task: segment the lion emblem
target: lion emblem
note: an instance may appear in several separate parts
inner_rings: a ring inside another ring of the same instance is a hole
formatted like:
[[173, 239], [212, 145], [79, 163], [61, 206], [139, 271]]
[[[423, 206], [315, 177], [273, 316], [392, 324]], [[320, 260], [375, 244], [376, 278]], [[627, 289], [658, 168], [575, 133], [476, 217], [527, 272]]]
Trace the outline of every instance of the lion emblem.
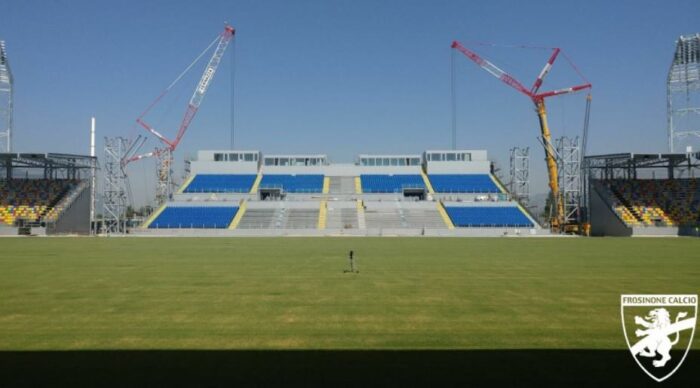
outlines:
[[[656, 357], [658, 353], [662, 358], [652, 362], [655, 367], [663, 367], [671, 359], [670, 352], [671, 348], [679, 342], [679, 332], [677, 332], [674, 341], [671, 341], [668, 335], [664, 333], [664, 329], [671, 325], [670, 313], [664, 308], [657, 308], [650, 311], [646, 317], [635, 316], [635, 324], [643, 326], [645, 329], [637, 329], [634, 334], [638, 337], [647, 337], [652, 340], [646, 342], [647, 345], [637, 354], [644, 357]], [[679, 312], [676, 317], [675, 322], [687, 316], [687, 312]]]

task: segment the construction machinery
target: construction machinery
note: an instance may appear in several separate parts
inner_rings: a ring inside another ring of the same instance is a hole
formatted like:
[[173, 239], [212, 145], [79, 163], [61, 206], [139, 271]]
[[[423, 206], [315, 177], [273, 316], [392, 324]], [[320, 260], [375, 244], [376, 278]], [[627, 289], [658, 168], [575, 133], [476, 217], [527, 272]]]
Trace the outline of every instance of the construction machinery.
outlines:
[[[225, 25], [224, 29], [190, 65], [156, 98], [135, 121], [149, 133], [154, 136], [161, 142], [161, 146], [157, 147], [151, 152], [139, 154], [139, 150], [146, 141], [146, 137], [142, 136], [137, 137], [132, 143], [133, 147], [125, 156], [124, 165], [146, 158], [154, 157], [158, 159], [157, 168], [158, 183], [155, 201], [159, 204], [167, 200], [170, 195], [172, 187], [172, 167], [173, 153], [181, 141], [197, 112], [212, 81], [229, 43], [235, 35], [235, 29], [229, 25]], [[170, 91], [206, 52], [210, 50], [215, 45], [217, 45], [189, 101], [183, 118], [175, 137], [170, 139], [145, 121], [145, 117]]]
[[551, 194], [553, 211], [550, 217], [550, 226], [554, 232], [563, 232], [578, 229], [578, 225], [567, 225], [564, 204], [564, 200], [560, 191], [556, 150], [552, 142], [551, 132], [548, 123], [545, 102], [547, 98], [591, 89], [592, 85], [588, 82], [565, 88], [542, 92], [540, 90], [546, 76], [550, 71], [555, 61], [561, 52], [561, 48], [552, 48], [552, 54], [532, 85], [529, 89], [515, 78], [489, 61], [467, 48], [457, 41], [453, 41], [451, 48], [460, 52], [483, 69], [517, 91], [527, 96], [534, 104], [539, 119], [541, 140], [545, 153], [545, 157]]
[[[223, 31], [212, 41], [138, 117], [136, 122], [147, 131], [147, 135], [139, 135], [134, 138], [127, 139], [122, 137], [110, 138], [105, 138], [105, 156], [107, 160], [115, 160], [113, 167], [105, 170], [105, 185], [103, 189], [103, 205], [105, 209], [105, 217], [113, 220], [112, 224], [118, 225], [125, 216], [125, 198], [130, 198], [130, 191], [126, 169], [130, 163], [140, 160], [153, 157], [157, 159], [157, 174], [156, 205], [160, 205], [169, 199], [173, 190], [172, 173], [173, 153], [177, 148], [194, 118], [214, 77], [221, 62], [227, 47], [235, 34], [235, 29], [226, 23]], [[174, 87], [213, 46], [215, 48], [212, 55], [188, 103], [185, 113], [174, 138], [166, 137], [163, 132], [146, 122], [145, 118], [163, 99]], [[139, 153], [148, 139], [148, 135], [154, 135], [161, 143], [150, 152]], [[112, 232], [121, 233], [126, 229], [121, 227], [115, 227]], [[104, 223], [109, 224], [107, 218]]]

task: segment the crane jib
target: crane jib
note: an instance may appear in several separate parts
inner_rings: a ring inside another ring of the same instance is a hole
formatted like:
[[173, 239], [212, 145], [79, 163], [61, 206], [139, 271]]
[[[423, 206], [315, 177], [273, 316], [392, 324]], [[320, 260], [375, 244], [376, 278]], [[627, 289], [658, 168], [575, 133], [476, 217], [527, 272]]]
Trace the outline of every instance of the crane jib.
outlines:
[[[226, 25], [223, 33], [222, 33], [207, 46], [205, 50], [201, 53], [195, 59], [149, 106], [137, 119], [136, 122], [151, 134], [158, 138], [165, 147], [139, 157], [131, 157], [128, 161], [138, 160], [144, 157], [160, 155], [164, 150], [175, 151], [193, 119], [212, 81], [226, 49], [230, 40], [234, 37], [235, 31], [233, 27]], [[217, 45], [202, 75], [193, 92], [176, 136], [174, 140], [169, 140], [162, 134], [146, 123], [143, 118], [153, 107], [159, 103], [162, 99], [183, 76], [186, 72], [190, 70], [198, 60], [216, 44]]]
[[216, 70], [212, 67], [208, 67], [200, 81], [199, 85], [198, 86], [197, 91], [200, 95], [205, 93], [212, 78]]

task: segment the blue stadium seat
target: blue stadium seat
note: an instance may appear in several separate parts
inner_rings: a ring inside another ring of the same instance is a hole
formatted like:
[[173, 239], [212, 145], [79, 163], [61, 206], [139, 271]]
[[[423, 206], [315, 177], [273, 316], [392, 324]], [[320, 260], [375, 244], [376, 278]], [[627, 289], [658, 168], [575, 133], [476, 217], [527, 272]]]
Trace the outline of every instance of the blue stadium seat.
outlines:
[[454, 225], [458, 227], [533, 227], [534, 225], [524, 213], [519, 208], [512, 206], [506, 207], [446, 207], [447, 212]]
[[227, 228], [238, 210], [238, 207], [208, 207], [201, 206], [197, 207], [167, 207], [148, 227], [152, 229], [177, 228], [203, 228], [207, 229], [222, 228]]
[[402, 175], [363, 175], [359, 178], [361, 178], [362, 189], [364, 193], [402, 193], [404, 188], [425, 189], [425, 184], [421, 176], [417, 174], [413, 175], [404, 174]]
[[429, 179], [435, 192], [442, 193], [500, 193], [499, 189], [488, 174], [430, 174]]
[[278, 188], [289, 193], [318, 193], [322, 192], [323, 188], [324, 175], [316, 174], [299, 174], [295, 175], [285, 174], [274, 174], [268, 175], [264, 175], [260, 184], [260, 189], [273, 188]]
[[253, 174], [240, 175], [224, 174], [197, 174], [189, 185], [185, 188], [184, 193], [246, 193], [250, 191], [257, 175]]

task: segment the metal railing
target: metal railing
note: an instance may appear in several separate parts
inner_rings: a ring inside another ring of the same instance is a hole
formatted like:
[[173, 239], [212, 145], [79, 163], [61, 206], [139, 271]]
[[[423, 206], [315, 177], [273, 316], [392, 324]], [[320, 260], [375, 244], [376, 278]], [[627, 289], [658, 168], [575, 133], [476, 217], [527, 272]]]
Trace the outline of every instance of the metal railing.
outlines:
[[321, 186], [313, 188], [293, 188], [289, 189], [289, 187], [285, 188], [285, 186], [281, 184], [260, 184], [258, 191], [263, 190], [280, 190], [280, 193], [285, 194], [315, 194], [322, 193], [323, 187]]
[[250, 192], [251, 188], [217, 188], [207, 187], [209, 188], [195, 189], [186, 189], [180, 194], [206, 194], [204, 193], [213, 194], [246, 194]]
[[437, 189], [433, 183], [433, 188], [436, 194], [503, 194], [497, 188], [495, 189]]

